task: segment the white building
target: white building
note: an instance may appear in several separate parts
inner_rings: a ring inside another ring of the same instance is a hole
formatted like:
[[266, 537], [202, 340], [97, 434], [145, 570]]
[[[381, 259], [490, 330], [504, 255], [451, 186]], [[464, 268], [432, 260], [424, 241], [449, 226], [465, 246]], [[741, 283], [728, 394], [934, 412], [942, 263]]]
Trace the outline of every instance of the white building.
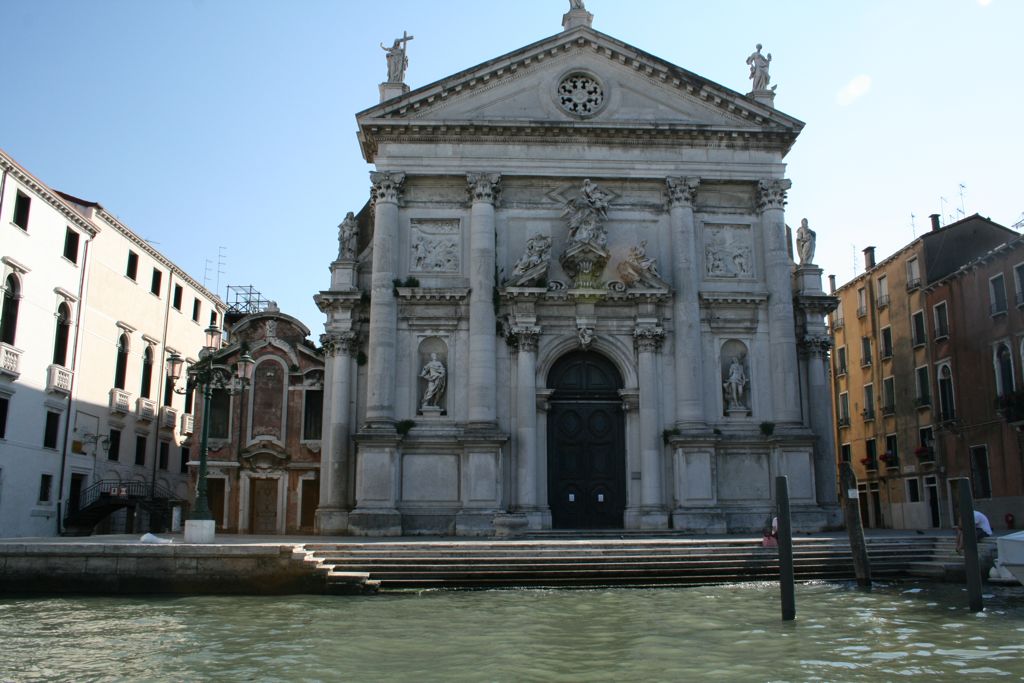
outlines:
[[[99, 500], [102, 491], [107, 506], [88, 519], [116, 529], [135, 529], [148, 525], [146, 498], [186, 499], [191, 415], [185, 397], [168, 392], [163, 364], [171, 349], [193, 359], [203, 343], [205, 326], [220, 319], [224, 306], [220, 301], [100, 206], [50, 189], [1, 151], [3, 175], [0, 209], [2, 263], [5, 292], [3, 362], [0, 381], [0, 483], [0, 536], [52, 535], [64, 529], [64, 517]], [[120, 512], [103, 522], [103, 513], [119, 508], [138, 514]]]
[[787, 474], [796, 528], [817, 529], [838, 523], [826, 366], [828, 339], [822, 316], [835, 304], [823, 291], [812, 245], [798, 267], [792, 260], [784, 214], [788, 182], [783, 160], [804, 124], [774, 108], [765, 59], [751, 55], [755, 91], [742, 95], [592, 29], [590, 13], [574, 2], [561, 33], [412, 91], [403, 82], [405, 58], [401, 40], [390, 50], [380, 104], [357, 114], [363, 156], [374, 168], [370, 203], [341, 226], [330, 288], [315, 297], [327, 317], [324, 427], [318, 524], [321, 532], [490, 534], [521, 528], [672, 528], [712, 532], [760, 528], [774, 507], [774, 476]]

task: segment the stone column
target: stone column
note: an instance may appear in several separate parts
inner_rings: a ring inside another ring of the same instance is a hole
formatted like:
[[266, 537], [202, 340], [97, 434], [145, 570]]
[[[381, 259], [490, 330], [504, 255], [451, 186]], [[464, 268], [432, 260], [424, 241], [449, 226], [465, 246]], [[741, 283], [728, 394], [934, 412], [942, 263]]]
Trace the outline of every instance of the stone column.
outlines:
[[761, 226], [764, 244], [766, 282], [769, 296], [768, 307], [770, 347], [769, 356], [771, 365], [770, 371], [772, 418], [780, 423], [799, 423], [801, 419], [798, 381], [795, 324], [792, 299], [791, 262], [788, 254], [784, 216], [786, 193], [792, 183], [786, 179], [759, 181], [756, 202], [761, 218]]
[[807, 384], [809, 419], [811, 429], [817, 437], [817, 442], [814, 457], [814, 467], [817, 502], [821, 505], [833, 506], [838, 503], [836, 487], [836, 452], [834, 440], [834, 424], [827, 366], [829, 350], [832, 346], [830, 337], [824, 336], [808, 337], [801, 343], [807, 358]]
[[349, 492], [350, 450], [350, 408], [352, 359], [358, 348], [358, 338], [355, 332], [346, 332], [338, 334], [326, 335], [323, 341], [325, 353], [324, 405], [321, 442], [320, 503], [317, 512], [317, 532], [323, 534], [335, 534], [346, 533], [348, 526], [347, 512], [351, 505]]
[[469, 355], [469, 408], [468, 421], [471, 427], [495, 427], [497, 422], [496, 407], [496, 355], [497, 351], [496, 318], [493, 302], [493, 294], [495, 283], [495, 200], [499, 190], [500, 175], [493, 173], [481, 174], [469, 173], [467, 179], [471, 201], [470, 238]]
[[373, 172], [371, 178], [375, 203], [375, 213], [368, 350], [368, 394], [366, 418], [368, 426], [391, 427], [395, 420], [395, 378], [397, 323], [397, 303], [393, 294], [393, 280], [397, 278], [399, 234], [399, 219], [398, 204], [405, 177], [405, 173]]
[[676, 421], [679, 428], [691, 428], [703, 426], [705, 419], [702, 391], [702, 368], [699, 290], [701, 276], [698, 269], [694, 205], [700, 178], [670, 178], [666, 179], [670, 210], [670, 229], [673, 253], [673, 277], [675, 292], [673, 304], [674, 332], [674, 357], [676, 376]]
[[662, 452], [658, 416], [660, 378], [657, 371], [656, 355], [665, 335], [663, 328], [647, 326], [635, 328], [634, 339], [638, 355], [640, 439], [641, 451], [641, 528], [667, 528], [667, 512], [663, 505], [663, 481]]
[[516, 400], [517, 412], [517, 449], [516, 472], [517, 491], [516, 510], [522, 512], [532, 512], [538, 508], [538, 475], [539, 461], [537, 449], [536, 357], [540, 327], [526, 326], [524, 327], [513, 327], [512, 332], [516, 348], [517, 392]]

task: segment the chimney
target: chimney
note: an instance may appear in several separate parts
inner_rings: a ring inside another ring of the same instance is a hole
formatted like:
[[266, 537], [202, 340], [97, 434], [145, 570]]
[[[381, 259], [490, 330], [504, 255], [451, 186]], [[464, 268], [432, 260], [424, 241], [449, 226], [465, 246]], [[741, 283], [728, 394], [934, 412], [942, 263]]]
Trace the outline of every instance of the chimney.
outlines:
[[936, 213], [929, 216], [931, 220], [931, 226], [932, 231], [937, 231], [941, 228], [940, 221], [940, 215]]
[[836, 275], [832, 274], [828, 276], [830, 288], [830, 294], [835, 294], [836, 290]]
[[874, 254], [875, 246], [869, 246], [863, 250], [864, 255], [865, 259], [865, 269], [869, 270], [875, 267], [875, 252]]

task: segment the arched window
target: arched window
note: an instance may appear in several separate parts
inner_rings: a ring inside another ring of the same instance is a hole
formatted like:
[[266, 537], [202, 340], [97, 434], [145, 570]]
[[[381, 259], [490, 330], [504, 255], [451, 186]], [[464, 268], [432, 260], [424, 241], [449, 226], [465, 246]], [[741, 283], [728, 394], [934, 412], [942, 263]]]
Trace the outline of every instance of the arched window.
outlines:
[[951, 420], [955, 418], [955, 409], [953, 389], [953, 384], [951, 370], [949, 365], [942, 365], [939, 371], [939, 385], [940, 415], [942, 420]]
[[3, 290], [3, 300], [2, 313], [0, 313], [0, 342], [14, 346], [15, 342], [19, 304], [21, 296], [21, 290], [19, 280], [15, 275], [11, 274], [6, 278]]
[[140, 390], [140, 396], [143, 398], [150, 398], [152, 381], [153, 352], [151, 346], [148, 345], [144, 351], [143, 356], [142, 372]]
[[53, 356], [53, 364], [67, 367], [67, 356], [68, 348], [71, 312], [67, 304], [63, 303], [58, 308], [56, 319], [56, 323]]
[[1014, 384], [1012, 360], [1010, 350], [1006, 344], [999, 344], [996, 350], [997, 393], [1001, 396], [1006, 396], [1010, 394], [1014, 391]]
[[114, 384], [115, 388], [125, 390], [127, 365], [129, 348], [129, 340], [127, 334], [122, 334], [118, 340]]

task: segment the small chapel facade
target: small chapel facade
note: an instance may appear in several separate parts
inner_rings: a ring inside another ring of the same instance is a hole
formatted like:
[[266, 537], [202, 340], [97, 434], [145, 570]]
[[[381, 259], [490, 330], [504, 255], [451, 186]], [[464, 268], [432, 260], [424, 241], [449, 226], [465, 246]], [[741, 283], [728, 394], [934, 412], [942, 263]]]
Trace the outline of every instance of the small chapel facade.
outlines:
[[343, 222], [329, 288], [314, 297], [326, 317], [323, 431], [317, 528], [320, 533], [501, 535], [528, 529], [676, 529], [710, 533], [760, 529], [774, 508], [774, 476], [788, 475], [795, 528], [813, 531], [838, 524], [831, 407], [826, 372], [829, 341], [823, 318], [836, 302], [821, 289], [821, 271], [813, 265], [813, 231], [801, 232], [800, 265], [794, 263], [784, 213], [788, 189], [783, 160], [804, 124], [776, 109], [760, 47], [748, 62], [756, 89], [744, 96], [592, 29], [591, 14], [577, 0], [563, 18], [563, 32], [413, 91], [403, 83], [408, 35], [390, 47], [380, 104], [357, 114], [363, 156], [373, 166], [370, 202]]

